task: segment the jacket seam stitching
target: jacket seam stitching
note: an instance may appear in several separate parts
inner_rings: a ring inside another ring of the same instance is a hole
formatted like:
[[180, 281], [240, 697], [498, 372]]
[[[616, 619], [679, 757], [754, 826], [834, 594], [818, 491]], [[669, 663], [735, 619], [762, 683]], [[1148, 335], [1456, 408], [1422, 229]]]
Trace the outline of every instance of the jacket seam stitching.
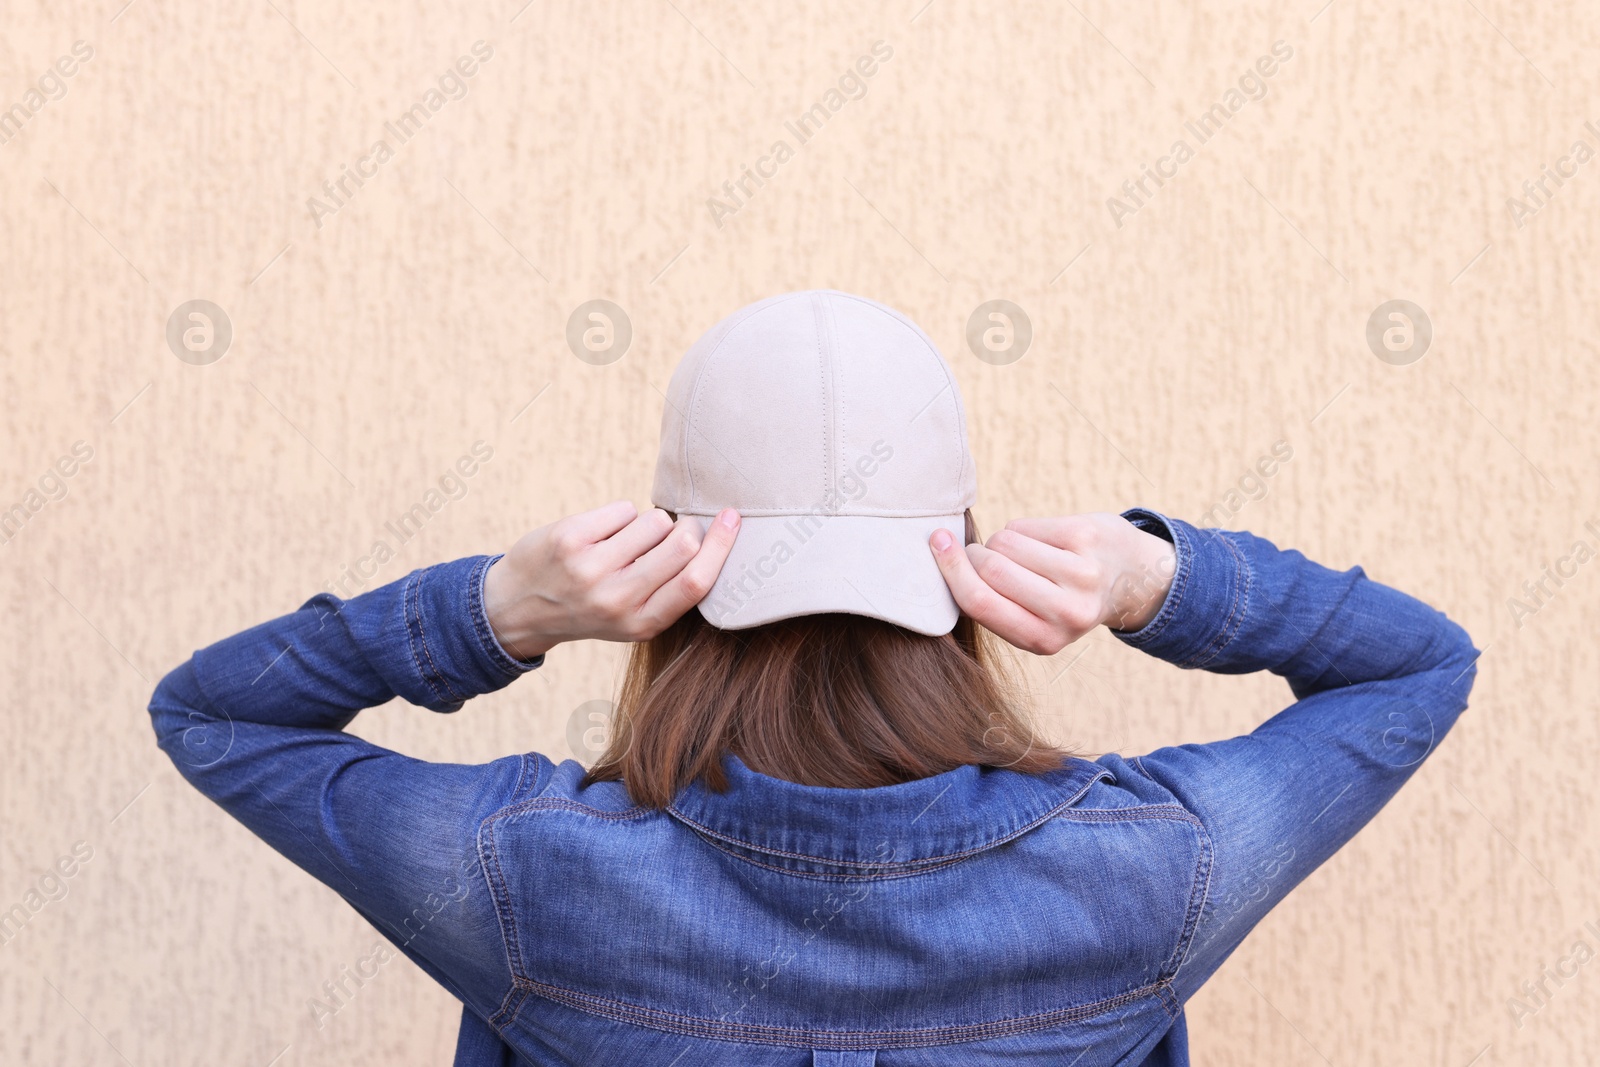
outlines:
[[[911, 877], [954, 865], [959, 862], [959, 858], [933, 861], [924, 865], [893, 870], [844, 872], [824, 872], [804, 871], [763, 862], [735, 850], [730, 843], [717, 840], [701, 832], [699, 828], [691, 828], [691, 832], [705, 840], [706, 844], [731, 857], [771, 871], [787, 875], [815, 880], [849, 882], [853, 881], [882, 880]], [[823, 864], [838, 862], [806, 857]]]
[[520, 989], [586, 1013], [659, 1030], [706, 1038], [797, 1047], [835, 1049], [924, 1047], [1015, 1035], [1062, 1024], [1082, 1021], [1159, 992], [1168, 982], [1164, 979], [1099, 1001], [1022, 1016], [968, 1024], [900, 1030], [831, 1031], [760, 1024], [728, 1023], [641, 1005], [519, 977], [515, 981]]
[[420, 631], [420, 623], [412, 603], [419, 580], [419, 574], [414, 573], [407, 580], [402, 601], [408, 636], [408, 650], [415, 670], [419, 678], [432, 693], [436, 699], [444, 700], [444, 696], [435, 685], [425, 669], [418, 655], [418, 646]]
[[422, 651], [438, 680], [452, 699], [464, 701], [469, 697], [458, 692], [446, 674], [439, 667], [427, 640], [426, 628], [421, 591], [422, 583], [419, 579], [417, 586], [416, 607]]
[[558, 809], [571, 811], [611, 821], [626, 821], [651, 815], [653, 809], [637, 806], [613, 812], [578, 803], [564, 798], [539, 796], [508, 806], [488, 817], [485, 823], [524, 814], [531, 810]]
[[503, 1037], [506, 1029], [514, 1023], [522, 1005], [530, 994], [527, 990], [520, 988], [513, 976], [513, 981], [495, 1014], [487, 1021], [493, 1030]]
[[713, 830], [682, 812], [674, 805], [667, 808], [669, 814], [706, 835], [728, 843], [768, 855], [804, 860], [819, 861], [840, 866], [862, 868], [878, 871], [891, 867], [959, 860], [1007, 843], [1055, 817], [1074, 803], [1096, 782], [1105, 777], [1113, 777], [1110, 771], [1102, 768], [1070, 795], [1051, 808], [1027, 823], [991, 841], [956, 852], [891, 863], [847, 860], [825, 857], [756, 845]]
[[[494, 847], [492, 823], [498, 815], [492, 815], [480, 824], [478, 845], [480, 864], [483, 868], [499, 923], [506, 964], [514, 984], [519, 980], [522, 970], [516, 920], [503, 870], [500, 863], [499, 850]], [[494, 874], [490, 875], [490, 864], [484, 860], [492, 862]]]
[[1226, 547], [1237, 565], [1236, 576], [1232, 583], [1232, 597], [1228, 613], [1217, 632], [1204, 646], [1178, 665], [1186, 669], [1201, 669], [1213, 662], [1232, 641], [1241, 625], [1248, 603], [1253, 574], [1248, 562], [1231, 538], [1220, 532], [1216, 536]]
[[[1228, 625], [1238, 610], [1240, 583], [1236, 579], [1229, 582], [1230, 601], [1227, 615], [1222, 620], [1215, 632], [1196, 650], [1177, 664], [1184, 669], [1196, 669], [1215, 660], [1228, 642]], [[1213, 536], [1215, 540], [1220, 541], [1236, 560], [1237, 555], [1230, 539], [1221, 531], [1216, 531]]]
[[[451, 699], [464, 700], [439, 670], [434, 660], [426, 639], [426, 631], [421, 604], [421, 588], [423, 572], [418, 572], [410, 581], [408, 591], [410, 603], [407, 613], [415, 622], [415, 630], [411, 644], [411, 655], [419, 676], [441, 702], [447, 702]], [[427, 661], [426, 671], [418, 657], [419, 645], [423, 656]], [[440, 691], [439, 684], [444, 685], [445, 691]]]
[[1141, 821], [1152, 819], [1187, 823], [1194, 834], [1199, 854], [1191, 880], [1184, 920], [1174, 947], [1158, 971], [1160, 981], [1170, 981], [1175, 978], [1185, 960], [1208, 895], [1214, 850], [1203, 821], [1186, 809], [1176, 805], [1147, 805], [1133, 808], [1113, 809], [1070, 810], [1057, 816], [1066, 820], [1094, 823], [1107, 823]]
[[1182, 1012], [1182, 1004], [1172, 987], [1172, 983], [1170, 979], [1159, 982], [1158, 998], [1169, 1019], [1176, 1022]]
[[1188, 905], [1182, 930], [1172, 953], [1162, 970], [1167, 981], [1174, 979], [1185, 961], [1208, 896], [1214, 851], [1210, 836], [1202, 821], [1191, 814], [1188, 820], [1194, 828], [1195, 837], [1200, 853], [1192, 879]]
[[524, 781], [527, 773], [529, 761], [529, 757], [527, 753], [521, 753], [519, 760], [518, 775], [511, 795], [514, 799], [521, 794]]
[[1079, 809], [1061, 813], [1058, 818], [1088, 822], [1117, 822], [1153, 819], [1184, 822], [1199, 827], [1201, 822], [1192, 813], [1178, 805], [1142, 805], [1134, 807], [1109, 809]]
[[[488, 884], [502, 939], [502, 948], [513, 983], [517, 981], [522, 970], [516, 921], [509, 894], [509, 887], [500, 861], [499, 850], [494, 843], [494, 822], [536, 803], [541, 798], [537, 798], [503, 807], [486, 818], [479, 825], [477, 844], [480, 867]], [[511, 794], [514, 798], [520, 790], [529, 766], [537, 757], [528, 753], [522, 753], [516, 790]], [[538, 781], [537, 769], [532, 784], [536, 788]], [[492, 861], [493, 875], [490, 867]]]

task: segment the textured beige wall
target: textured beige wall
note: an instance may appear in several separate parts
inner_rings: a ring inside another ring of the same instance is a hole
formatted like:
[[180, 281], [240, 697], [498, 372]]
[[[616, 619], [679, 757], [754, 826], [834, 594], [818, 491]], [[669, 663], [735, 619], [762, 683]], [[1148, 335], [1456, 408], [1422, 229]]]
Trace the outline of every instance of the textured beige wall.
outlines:
[[[0, 951], [0, 1063], [286, 1065], [448, 1062], [457, 1006], [407, 962], [393, 962], [320, 1026], [310, 1001], [377, 940], [353, 912], [191, 792], [155, 747], [143, 709], [155, 680], [195, 648], [295, 605], [336, 578], [479, 440], [494, 456], [366, 586], [426, 563], [502, 548], [527, 527], [621, 496], [646, 501], [663, 389], [676, 358], [702, 329], [741, 304], [786, 289], [833, 285], [896, 304], [926, 326], [961, 378], [980, 467], [980, 520], [1146, 504], [1197, 520], [1281, 440], [1293, 455], [1225, 520], [1399, 586], [1446, 608], [1487, 649], [1470, 713], [1415, 783], [1365, 832], [1276, 911], [1191, 1006], [1201, 1064], [1587, 1064], [1600, 1037], [1600, 966], [1572, 945], [1600, 946], [1600, 849], [1595, 836], [1600, 563], [1588, 562], [1531, 616], [1507, 604], [1580, 539], [1600, 546], [1600, 496], [1595, 492], [1600, 160], [1534, 203], [1521, 189], [1581, 140], [1600, 150], [1600, 11], [1579, 2], [1313, 0], [1235, 5], [928, 2], [717, 5], [704, 0], [371, 5], [264, 0], [217, 6], [186, 0], [0, 0], [0, 108], [21, 104], [21, 131], [0, 146], [0, 508], [22, 503], [28, 521], [0, 547], [0, 676], [6, 680], [0, 906], [42, 904]], [[1287, 699], [1275, 679], [1199, 677], [1147, 661], [1102, 636], [1027, 668], [1056, 732], [1087, 750], [1131, 750], [1247, 730]], [[430, 759], [479, 760], [530, 747], [563, 758], [573, 709], [612, 694], [619, 649], [584, 645], [452, 720], [395, 705], [360, 720], [363, 735]], [[706, 200], [757, 160], [879, 40], [893, 49], [865, 87], [719, 227]], [[595, 297], [624, 307], [635, 334], [621, 360], [596, 366], [568, 350], [568, 314]], [[165, 339], [168, 316], [192, 298], [215, 302], [232, 323], [231, 348], [208, 366], [179, 361]], [[1367, 318], [1392, 298], [1425, 308], [1434, 336], [1422, 358], [1395, 366], [1368, 349]], [[967, 348], [968, 316], [992, 298], [1022, 307], [1034, 336], [1022, 359], [996, 366]], [[384, 130], [481, 39], [494, 53], [406, 144]], [[1185, 129], [1278, 42], [1293, 52], [1206, 144]], [[1171, 179], [1114, 215], [1105, 202], [1182, 137], [1195, 151]], [[316, 220], [306, 203], [385, 138], [394, 154]], [[1522, 984], [1563, 965], [1572, 976], [1514, 1020]], [[79, 41], [94, 51], [60, 86], [46, 72]], [[74, 872], [47, 901], [30, 895], [59, 858]], [[77, 444], [93, 456], [58, 483], [48, 473]]]

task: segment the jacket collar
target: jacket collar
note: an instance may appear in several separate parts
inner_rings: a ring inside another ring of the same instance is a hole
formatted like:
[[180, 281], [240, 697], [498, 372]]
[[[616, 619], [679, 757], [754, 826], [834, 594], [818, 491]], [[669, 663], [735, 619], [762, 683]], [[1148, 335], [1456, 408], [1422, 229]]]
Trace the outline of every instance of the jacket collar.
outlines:
[[1097, 779], [1114, 779], [1110, 771], [1092, 762], [1072, 757], [1059, 769], [1040, 776], [967, 765], [926, 779], [871, 789], [844, 789], [800, 785], [756, 773], [730, 753], [722, 761], [730, 784], [726, 793], [713, 793], [699, 780], [685, 789], [667, 811], [720, 848], [766, 864], [821, 873], [869, 874], [937, 865], [1012, 840], [1078, 800]]

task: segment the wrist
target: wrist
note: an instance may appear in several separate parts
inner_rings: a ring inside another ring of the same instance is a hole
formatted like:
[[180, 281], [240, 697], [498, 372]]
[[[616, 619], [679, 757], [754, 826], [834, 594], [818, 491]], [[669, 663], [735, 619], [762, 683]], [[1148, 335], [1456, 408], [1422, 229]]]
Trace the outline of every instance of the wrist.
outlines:
[[491, 629], [503, 648], [515, 659], [522, 661], [531, 661], [545, 654], [561, 642], [557, 639], [542, 638], [527, 632], [522, 632], [496, 627], [491, 620]]
[[1176, 555], [1174, 545], [1164, 539], [1128, 524], [1129, 541], [1121, 572], [1113, 582], [1105, 624], [1113, 630], [1129, 632], [1138, 630], [1149, 624], [1159, 612], [1171, 587], [1176, 568]]
[[490, 566], [484, 577], [483, 600], [485, 616], [496, 640], [515, 659], [529, 661], [543, 655], [560, 643], [560, 638], [552, 637], [530, 624], [512, 591], [518, 583], [506, 557], [502, 557]]

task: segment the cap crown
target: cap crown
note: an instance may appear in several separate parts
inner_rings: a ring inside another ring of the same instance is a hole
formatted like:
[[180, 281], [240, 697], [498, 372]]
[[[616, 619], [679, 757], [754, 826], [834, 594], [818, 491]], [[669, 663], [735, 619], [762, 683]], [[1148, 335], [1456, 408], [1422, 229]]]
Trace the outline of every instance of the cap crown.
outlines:
[[746, 516], [816, 514], [904, 517], [958, 514], [975, 502], [976, 482], [958, 387], [948, 365], [925, 333], [903, 315], [873, 301], [835, 290], [787, 293], [749, 305], [716, 324], [693, 345], [674, 373], [667, 394], [652, 502], [679, 514], [708, 515], [730, 506]]

